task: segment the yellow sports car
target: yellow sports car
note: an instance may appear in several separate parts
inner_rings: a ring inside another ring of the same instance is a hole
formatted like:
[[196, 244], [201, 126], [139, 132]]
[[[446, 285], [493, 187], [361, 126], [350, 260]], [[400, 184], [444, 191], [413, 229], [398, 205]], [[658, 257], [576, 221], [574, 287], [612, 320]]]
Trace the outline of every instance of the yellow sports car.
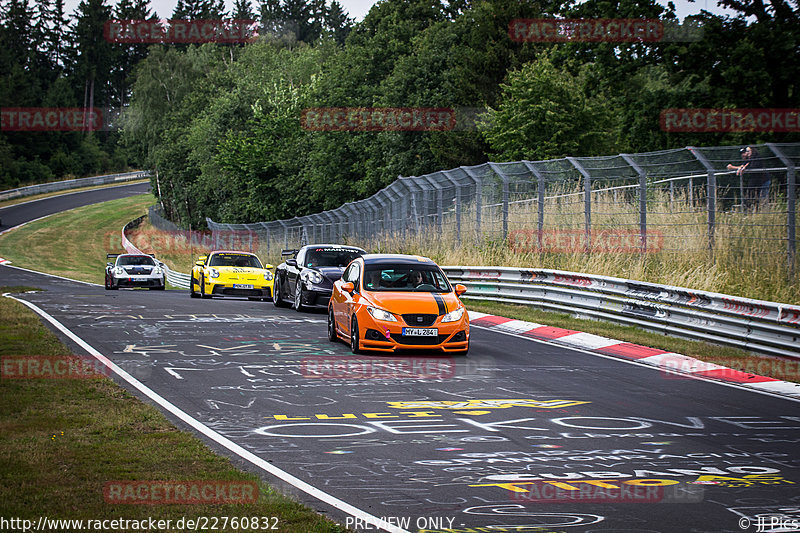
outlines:
[[232, 296], [247, 297], [252, 300], [268, 300], [272, 298], [274, 276], [270, 269], [275, 268], [269, 264], [264, 266], [255, 254], [237, 251], [214, 251], [207, 255], [200, 256], [192, 269], [190, 288], [190, 297], [195, 298], [199, 297], [208, 298], [215, 296]]

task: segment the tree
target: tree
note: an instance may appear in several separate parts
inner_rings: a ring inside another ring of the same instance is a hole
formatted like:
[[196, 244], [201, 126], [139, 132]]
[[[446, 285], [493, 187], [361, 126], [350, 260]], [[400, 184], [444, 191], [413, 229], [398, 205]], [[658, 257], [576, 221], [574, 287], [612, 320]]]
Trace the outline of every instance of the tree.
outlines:
[[232, 18], [236, 20], [251, 20], [255, 19], [255, 14], [253, 10], [252, 5], [250, 0], [234, 0]]
[[114, 107], [113, 95], [112, 74], [117, 60], [117, 50], [104, 37], [104, 24], [111, 19], [112, 9], [104, 0], [81, 0], [76, 13], [76, 18], [72, 31], [74, 41], [73, 60], [70, 73], [74, 79], [82, 82], [84, 90], [83, 108], [103, 107]]
[[[130, 97], [130, 86], [128, 79], [136, 65], [147, 57], [149, 45], [142, 43], [129, 44], [125, 43], [115, 43], [116, 59], [112, 75], [112, 82], [115, 100], [120, 108], [126, 107]], [[114, 12], [115, 18], [122, 20], [158, 20], [150, 9], [149, 0], [120, 0]]]
[[572, 156], [596, 155], [606, 153], [613, 149], [609, 134], [610, 114], [599, 99], [587, 97], [586, 92], [585, 73], [573, 75], [554, 66], [549, 56], [545, 54], [538, 59], [509, 74], [508, 82], [502, 85], [502, 95], [498, 111], [492, 115], [493, 122], [485, 127], [484, 133], [496, 157], [503, 161], [522, 160], [540, 160]]
[[760, 0], [719, 0], [720, 5], [736, 10], [741, 14], [739, 20], [745, 20], [749, 17], [755, 17], [756, 22], [750, 25], [743, 31], [737, 32], [742, 38], [751, 41], [757, 50], [764, 50], [761, 54], [757, 53], [742, 57], [743, 68], [748, 68], [755, 62], [763, 62], [764, 69], [770, 79], [769, 88], [772, 105], [779, 108], [796, 106], [798, 101], [797, 92], [797, 74], [800, 69], [800, 10], [796, 0], [771, 0], [767, 2]]
[[328, 8], [326, 12], [324, 25], [329, 34], [333, 37], [334, 41], [341, 46], [343, 45], [352, 28], [353, 20], [348, 14], [337, 0], [333, 0]]

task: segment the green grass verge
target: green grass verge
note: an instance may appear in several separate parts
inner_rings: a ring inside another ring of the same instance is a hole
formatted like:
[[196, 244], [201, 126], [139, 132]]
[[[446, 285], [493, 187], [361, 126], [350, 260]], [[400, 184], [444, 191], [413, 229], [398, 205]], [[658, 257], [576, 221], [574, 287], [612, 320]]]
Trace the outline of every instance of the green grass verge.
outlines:
[[[274, 517], [279, 531], [304, 532], [343, 532], [343, 528], [258, 481], [258, 476], [235, 469], [229, 460], [215, 454], [198, 438], [177, 429], [155, 408], [142, 402], [106, 378], [90, 379], [7, 379], [5, 372], [0, 385], [0, 516], [36, 520], [41, 516], [62, 519], [112, 519], [145, 520], [151, 517], [162, 520], [196, 519], [200, 517]], [[123, 480], [191, 480], [257, 482], [259, 489], [257, 502], [252, 504], [202, 505], [124, 505], [107, 503], [102, 495], [105, 483]], [[70, 352], [33, 312], [11, 298], [0, 298], [0, 356], [69, 356]], [[28, 287], [0, 287], [0, 292], [24, 292]]]
[[53, 215], [11, 231], [0, 238], [0, 256], [10, 260], [14, 265], [84, 281], [102, 284], [104, 280], [104, 272], [107, 253], [119, 253], [124, 251], [121, 245], [121, 229], [127, 223], [143, 214], [155, 201], [152, 195], [140, 195], [82, 207]]
[[631, 326], [618, 325], [610, 322], [581, 319], [565, 314], [540, 310], [529, 306], [474, 300], [465, 297], [464, 302], [468, 309], [489, 314], [556, 327], [584, 332], [676, 353], [696, 358], [700, 360], [736, 369], [789, 381], [800, 382], [797, 370], [800, 366], [798, 362], [759, 356], [739, 349], [663, 335]]
[[112, 187], [123, 185], [130, 185], [149, 181], [149, 179], [144, 179], [142, 180], [133, 180], [121, 183], [119, 182], [108, 184], [83, 187], [52, 192], [27, 196], [1, 201], [0, 202], [0, 208], [46, 198], [68, 194], [72, 193]]

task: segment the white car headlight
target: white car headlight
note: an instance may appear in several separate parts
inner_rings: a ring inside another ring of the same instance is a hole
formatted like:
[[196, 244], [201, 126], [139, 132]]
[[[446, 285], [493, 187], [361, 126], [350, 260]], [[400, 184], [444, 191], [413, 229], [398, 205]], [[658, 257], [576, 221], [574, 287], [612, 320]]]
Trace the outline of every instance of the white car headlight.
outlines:
[[219, 271], [213, 268], [212, 267], [209, 271], [209, 276], [212, 278], [218, 278], [220, 274]]
[[266, 270], [263, 275], [265, 280], [268, 281], [272, 280], [273, 279], [273, 275], [271, 271], [267, 270]]
[[464, 313], [465, 307], [460, 307], [455, 310], [448, 313], [442, 317], [441, 322], [444, 323], [454, 322], [460, 320]]
[[125, 275], [125, 272], [123, 268], [121, 267], [115, 267], [113, 273], [118, 276], [122, 276]]
[[379, 308], [368, 306], [367, 310], [372, 317], [378, 320], [386, 321], [397, 322], [397, 320], [395, 316], [389, 312]]
[[156, 266], [153, 270], [152, 273], [155, 275], [159, 275], [163, 272], [162, 271], [160, 267]]
[[323, 282], [323, 276], [318, 272], [314, 270], [303, 270], [300, 275], [301, 279], [303, 279], [306, 283], [315, 284], [319, 284]]

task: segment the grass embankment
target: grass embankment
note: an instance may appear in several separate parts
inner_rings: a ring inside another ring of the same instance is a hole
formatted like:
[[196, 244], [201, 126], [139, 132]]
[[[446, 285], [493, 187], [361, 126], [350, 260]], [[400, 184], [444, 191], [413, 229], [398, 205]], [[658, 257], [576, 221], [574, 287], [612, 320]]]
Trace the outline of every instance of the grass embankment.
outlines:
[[[204, 517], [278, 517], [270, 521], [279, 531], [340, 532], [344, 529], [307, 508], [281, 495], [253, 475], [234, 468], [228, 460], [215, 454], [197, 438], [176, 428], [155, 408], [143, 403], [107, 378], [79, 379], [8, 379], [5, 370], [0, 385], [0, 512], [5, 519], [13, 517], [37, 521], [40, 516], [56, 519], [108, 520], [113, 519], [146, 520], [150, 517], [160, 520], [198, 519]], [[126, 480], [153, 481], [185, 481], [196, 480], [259, 483], [256, 503], [137, 505], [107, 503], [102, 492], [106, 483]], [[16, 361], [22, 356], [69, 356], [70, 352], [33, 312], [11, 298], [0, 298], [0, 356]], [[0, 292], [23, 291], [28, 288], [0, 287]], [[54, 527], [49, 530], [67, 530], [72, 528]], [[178, 531], [174, 525], [167, 531]], [[238, 530], [227, 526], [226, 531]]]
[[108, 184], [83, 187], [52, 192], [27, 196], [1, 201], [0, 202], [0, 208], [23, 203], [67, 194], [83, 192], [97, 189], [101, 189], [124, 185], [130, 185], [147, 182], [150, 180], [148, 179], [144, 179], [142, 180], [134, 180], [123, 182], [119, 182]]
[[54, 215], [13, 230], [0, 238], [0, 255], [15, 265], [83, 281], [103, 284], [106, 254], [124, 252], [121, 245], [121, 229], [128, 222], [142, 215], [155, 200], [151, 195], [140, 195], [82, 207]]

